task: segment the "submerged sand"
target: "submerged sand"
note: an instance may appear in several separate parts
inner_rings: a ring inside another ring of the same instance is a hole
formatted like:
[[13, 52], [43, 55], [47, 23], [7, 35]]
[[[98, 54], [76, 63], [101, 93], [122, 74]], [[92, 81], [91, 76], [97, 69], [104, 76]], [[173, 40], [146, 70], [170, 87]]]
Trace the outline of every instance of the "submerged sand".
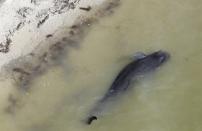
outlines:
[[[0, 3], [0, 15], [1, 19], [0, 24], [0, 66], [1, 70], [0, 79], [0, 90], [1, 94], [0, 103], [0, 112], [3, 113], [15, 114], [15, 108], [18, 108], [22, 106], [18, 101], [18, 96], [22, 94], [26, 95], [30, 93], [29, 89], [29, 85], [32, 79], [44, 73], [49, 67], [57, 65], [60, 61], [59, 59], [68, 48], [63, 47], [76, 48], [80, 42], [88, 31], [87, 29], [102, 16], [112, 13], [112, 8], [117, 6], [117, 1], [111, 0], [112, 1], [98, 0], [51, 0], [53, 1], [46, 0], [42, 1], [38, 0], [24, 1], [26, 0], [7, 0]], [[14, 130], [6, 124], [1, 124], [4, 125], [3, 129], [7, 129], [7, 131]], [[1, 121], [5, 121], [3, 116]]]

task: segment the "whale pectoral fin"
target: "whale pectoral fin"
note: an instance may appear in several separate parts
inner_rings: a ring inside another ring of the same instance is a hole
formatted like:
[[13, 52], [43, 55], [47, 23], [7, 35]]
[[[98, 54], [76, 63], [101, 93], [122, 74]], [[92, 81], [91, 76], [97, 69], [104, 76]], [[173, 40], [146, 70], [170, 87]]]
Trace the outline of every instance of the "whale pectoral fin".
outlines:
[[142, 52], [137, 52], [133, 55], [133, 59], [136, 60], [142, 59], [146, 57], [146, 56], [147, 55]]
[[[130, 80], [126, 80], [122, 86], [124, 88], [120, 89], [123, 91], [127, 91], [130, 85]], [[122, 93], [121, 91], [120, 93]]]
[[119, 60], [119, 61], [128, 60], [132, 60], [132, 61], [141, 59], [147, 57], [145, 56], [147, 55], [142, 52], [137, 52], [135, 53], [131, 56], [127, 56], [129, 55], [121, 57]]

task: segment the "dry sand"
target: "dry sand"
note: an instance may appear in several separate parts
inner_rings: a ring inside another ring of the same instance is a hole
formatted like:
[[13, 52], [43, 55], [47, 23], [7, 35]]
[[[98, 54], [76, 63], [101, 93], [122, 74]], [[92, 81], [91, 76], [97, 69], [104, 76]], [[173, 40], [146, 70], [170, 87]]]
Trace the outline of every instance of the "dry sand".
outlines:
[[79, 9], [81, 7], [89, 7], [93, 8], [103, 3], [106, 0], [70, 0], [68, 3], [67, 0], [6, 0], [1, 3], [0, 10], [0, 18], [1, 16], [0, 27], [0, 67], [5, 64], [10, 62], [12, 60], [22, 56], [26, 55], [31, 52], [41, 43], [47, 39], [46, 36], [50, 34], [57, 32], [62, 28], [67, 27], [73, 25], [76, 20], [89, 14], [90, 12]]

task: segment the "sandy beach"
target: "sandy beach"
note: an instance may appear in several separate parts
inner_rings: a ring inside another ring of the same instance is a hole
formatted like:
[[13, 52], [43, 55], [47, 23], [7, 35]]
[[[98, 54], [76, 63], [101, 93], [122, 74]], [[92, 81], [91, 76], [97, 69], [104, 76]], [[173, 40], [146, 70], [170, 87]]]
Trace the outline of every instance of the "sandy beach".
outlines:
[[[0, 67], [1, 67], [12, 60], [26, 55], [33, 51], [34, 49], [42, 43], [46, 42], [47, 38], [52, 37], [57, 38], [56, 33], [60, 32], [60, 29], [70, 27], [74, 24], [76, 20], [80, 19], [81, 21], [88, 15], [93, 11], [95, 11], [96, 6], [103, 4], [105, 0], [72, 0], [67, 2], [64, 0], [54, 0], [48, 1], [50, 0], [43, 1], [35, 0], [31, 1], [19, 0], [6, 0], [1, 3], [0, 10], [0, 14], [1, 20], [0, 25], [0, 60], [1, 58]], [[84, 9], [87, 8], [87, 10]], [[89, 7], [89, 12], [88, 10]]]
[[[53, 66], [62, 55], [64, 47], [69, 46], [75, 48], [85, 35], [86, 28], [90, 27], [93, 22], [97, 21], [100, 17], [105, 15], [105, 10], [110, 12], [112, 8], [116, 6], [116, 2], [103, 0], [32, 0], [28, 1], [24, 0], [6, 0], [0, 2], [0, 15], [1, 19], [0, 24], [0, 67], [1, 71], [0, 78], [0, 107], [1, 113], [7, 112], [12, 113], [13, 111], [13, 105], [15, 101], [12, 96], [19, 93], [19, 89], [25, 89], [25, 93], [26, 95], [27, 86], [32, 78], [38, 76], [46, 70], [49, 66]], [[3, 124], [5, 128], [7, 128], [6, 124]], [[12, 128], [6, 131], [14, 130]]]

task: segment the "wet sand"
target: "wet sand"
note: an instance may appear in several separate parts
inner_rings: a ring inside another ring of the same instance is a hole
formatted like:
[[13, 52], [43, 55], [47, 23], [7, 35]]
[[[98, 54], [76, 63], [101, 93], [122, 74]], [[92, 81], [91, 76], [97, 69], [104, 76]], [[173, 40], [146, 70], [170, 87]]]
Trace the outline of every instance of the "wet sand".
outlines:
[[[18, 112], [24, 105], [23, 99], [31, 93], [30, 85], [32, 85], [32, 81], [46, 72], [50, 68], [54, 67], [60, 64], [62, 58], [65, 52], [67, 52], [67, 48], [77, 48], [80, 42], [88, 31], [90, 26], [97, 21], [99, 17], [102, 17], [110, 14], [111, 9], [117, 5], [112, 2], [114, 1], [109, 1], [105, 3], [101, 0], [96, 2], [90, 1], [80, 2], [75, 8], [76, 11], [72, 12], [71, 13], [71, 9], [68, 13], [62, 12], [58, 12], [62, 14], [54, 18], [48, 17], [44, 17], [44, 19], [40, 20], [38, 24], [35, 25], [36, 21], [29, 21], [30, 17], [28, 20], [28, 23], [18, 23], [13, 29], [9, 36], [9, 41], [12, 37], [11, 43], [7, 43], [7, 39], [3, 40], [0, 53], [1, 51], [0, 57], [2, 57], [2, 60], [0, 64], [1, 68], [1, 92], [0, 108], [2, 116], [1, 123], [2, 121], [1, 128], [4, 130], [11, 131], [15, 130], [17, 131], [28, 130], [23, 128], [20, 123], [13, 123]], [[86, 9], [87, 5], [91, 7], [91, 10]], [[50, 29], [50, 26], [53, 25], [54, 21], [57, 23]], [[32, 122], [30, 121], [28, 125], [29, 127]], [[48, 22], [45, 21], [49, 18]], [[32, 128], [28, 129], [32, 131]]]

